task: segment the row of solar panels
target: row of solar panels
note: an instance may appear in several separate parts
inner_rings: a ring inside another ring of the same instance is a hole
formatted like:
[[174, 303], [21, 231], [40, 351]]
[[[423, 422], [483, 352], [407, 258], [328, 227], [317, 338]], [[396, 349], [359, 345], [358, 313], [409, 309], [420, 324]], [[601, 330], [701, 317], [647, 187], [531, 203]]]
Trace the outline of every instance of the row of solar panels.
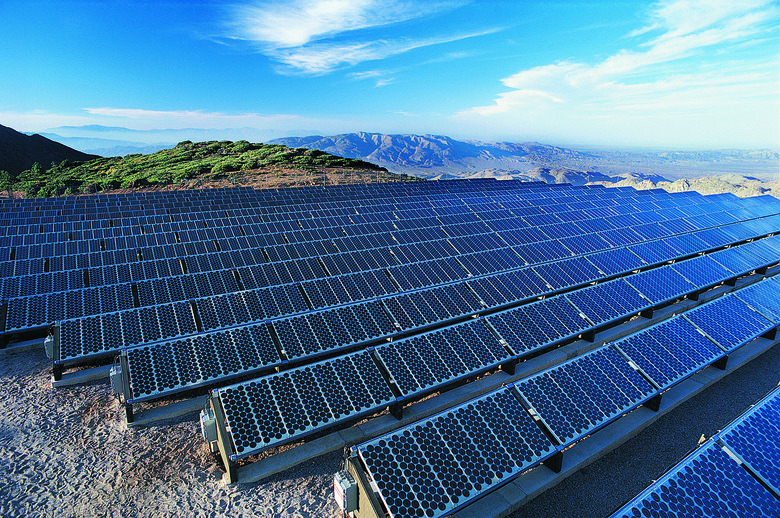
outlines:
[[[639, 219], [660, 218], [651, 212], [642, 213], [609, 225], [623, 224], [634, 228], [610, 229], [606, 219], [580, 220], [578, 225], [556, 225], [548, 225], [536, 228], [513, 228], [513, 219], [489, 220], [471, 226], [454, 224], [424, 228], [399, 229], [392, 226], [362, 225], [358, 228], [347, 227], [332, 229], [331, 235], [304, 236], [297, 232], [255, 235], [193, 242], [111, 252], [96, 252], [64, 257], [0, 262], [0, 271], [3, 297], [8, 297], [121, 282], [173, 275], [184, 271], [208, 271], [216, 261], [214, 269], [304, 258], [339, 253], [342, 249], [354, 251], [400, 244], [410, 245], [425, 241], [446, 241], [451, 255], [458, 252], [456, 246], [464, 250], [475, 249], [464, 234], [475, 232], [497, 239], [499, 243], [521, 246], [522, 255], [533, 257], [537, 255], [549, 256], [556, 254], [560, 257], [582, 249], [593, 248], [600, 242], [602, 246], [633, 243], [646, 239], [668, 236], [676, 232], [735, 222], [740, 218], [722, 211], [722, 203], [706, 208], [716, 212], [653, 224], [637, 225]], [[572, 238], [582, 232], [599, 232], [599, 237], [591, 244]], [[549, 236], [568, 236], [568, 248], [550, 240]], [[772, 211], [768, 207], [761, 211], [753, 211], [755, 216]], [[317, 241], [305, 241], [307, 237], [316, 237]], [[43, 288], [33, 289], [32, 284], [39, 284]], [[80, 268], [87, 272], [71, 272]]]
[[[190, 298], [197, 289], [192, 276], [162, 279], [144, 284], [112, 286], [12, 299], [6, 308], [5, 332], [45, 326], [71, 314], [75, 317], [61, 322], [62, 332], [53, 358], [56, 363], [68, 363], [114, 352], [119, 349], [214, 329], [266, 320], [325, 307], [388, 296], [394, 293], [465, 280], [472, 275], [489, 275], [523, 266], [517, 262], [507, 262], [504, 255], [494, 255], [483, 271], [469, 271], [453, 260], [441, 259], [373, 271], [355, 272], [341, 277], [250, 289], [260, 280], [242, 269], [238, 275], [207, 274], [201, 278], [213, 292], [221, 282], [221, 291], [239, 288], [239, 293]], [[468, 287], [476, 296], [470, 296], [472, 303], [494, 306], [503, 304], [496, 297], [495, 283], [507, 285], [522, 278], [527, 291], [523, 299], [608, 276], [586, 259], [576, 258], [559, 264], [551, 263], [537, 269], [531, 268], [504, 279], [498, 276], [472, 279]], [[720, 235], [710, 242], [700, 241], [691, 249], [657, 245], [646, 264], [667, 261], [779, 230], [772, 226], [738, 236]], [[630, 248], [617, 255], [630, 258], [624, 266], [629, 269], [642, 264], [640, 253], [632, 254]], [[121, 306], [140, 306], [142, 300], [155, 305], [121, 310]], [[172, 308], [177, 308], [178, 318], [171, 318]], [[433, 312], [431, 319], [426, 325], [438, 322]], [[478, 253], [471, 256], [486, 258], [486, 253]], [[766, 246], [773, 241], [768, 241], [758, 246]], [[185, 286], [183, 278], [192, 282]], [[115, 308], [110, 314], [103, 310]], [[595, 256], [602, 260], [604, 253]], [[719, 265], [723, 273], [729, 271]], [[464, 263], [472, 266], [473, 260]]]
[[[391, 517], [445, 516], [558, 453], [640, 405], [646, 404], [666, 389], [756, 337], [775, 329], [780, 323], [780, 281], [771, 278], [715, 300], [564, 363], [433, 416], [354, 447], [352, 455], [358, 456]], [[291, 379], [282, 393], [282, 384], [250, 382], [220, 389], [213, 395], [223, 412], [226, 431], [236, 448], [233, 459], [241, 458], [311, 425], [309, 409], [318, 404], [320, 408], [331, 408], [335, 382], [327, 379], [302, 386]]]
[[[220, 215], [211, 220], [180, 222], [176, 225], [154, 224], [142, 227], [118, 227], [77, 232], [42, 232], [34, 234], [0, 237], [0, 247], [8, 246], [7, 255], [1, 258], [19, 260], [100, 251], [111, 251], [184, 242], [269, 233], [293, 233], [287, 239], [291, 242], [298, 242], [411, 228], [419, 228], [505, 218], [514, 218], [511, 228], [568, 221], [614, 216], [602, 209], [582, 210], [556, 205], [548, 206], [548, 209], [558, 209], [559, 215], [554, 212], [537, 213], [541, 207], [515, 209], [506, 201], [502, 203], [440, 207], [431, 215], [424, 216], [418, 208], [393, 212], [380, 208], [375, 213], [344, 215], [335, 217], [313, 214], [295, 215], [290, 219], [260, 223], [251, 213], [226, 220]], [[655, 204], [644, 204], [640, 207], [631, 206], [630, 199], [622, 199], [624, 209], [618, 214], [659, 209]], [[601, 230], [647, 223], [626, 216], [614, 223], [603, 224]], [[656, 217], [653, 221], [676, 218], [696, 213], [677, 211], [666, 217]], [[360, 232], [367, 224], [380, 224], [379, 228], [368, 227], [369, 232]], [[733, 202], [721, 208], [738, 209], [740, 205]], [[356, 228], [339, 232], [342, 226]]]
[[[201, 228], [225, 226], [223, 222], [226, 218], [240, 218], [243, 223], [299, 222], [306, 224], [312, 219], [351, 216], [359, 219], [379, 214], [387, 219], [402, 211], [415, 212], [422, 216], [434, 216], [467, 211], [467, 206], [489, 205], [499, 198], [507, 198], [506, 191], [493, 190], [489, 197], [484, 193], [453, 194], [446, 200], [430, 200], [428, 196], [411, 197], [391, 202], [381, 199], [371, 198], [339, 202], [329, 202], [318, 208], [306, 208], [296, 205], [270, 208], [256, 205], [237, 209], [217, 209], [207, 205], [181, 214], [124, 217], [120, 219], [106, 218], [71, 222], [61, 221], [35, 225], [31, 224], [6, 227], [4, 238], [13, 237], [12, 244], [24, 244], [26, 239], [31, 242], [76, 241], [87, 238], [105, 238], [142, 233], [142, 229], [155, 225], [171, 225], [163, 228], [170, 231], [185, 230], [197, 222]], [[516, 189], [509, 198], [503, 200], [517, 203], [525, 215], [544, 213], [544, 206], [553, 204], [554, 198], [536, 199], [533, 207], [522, 189]], [[588, 192], [576, 190], [582, 194], [582, 201], [600, 199], [599, 191]], [[42, 235], [55, 232], [53, 237]]]
[[[292, 260], [285, 263], [269, 263], [240, 267], [233, 270], [220, 270], [154, 279], [135, 283], [105, 283], [116, 279], [99, 279], [98, 287], [55, 292], [33, 296], [29, 292], [23, 296], [9, 297], [6, 322], [0, 331], [18, 330], [36, 327], [64, 319], [204, 297], [283, 284], [301, 283], [312, 308], [358, 300], [394, 292], [396, 284], [403, 290], [419, 288], [431, 282], [456, 280], [494, 272], [497, 266], [502, 270], [525, 266], [510, 250], [483, 251], [457, 256], [457, 261], [445, 256], [447, 250], [432, 258], [436, 242], [430, 242], [425, 249], [406, 247], [404, 255], [407, 264], [433, 262], [444, 268], [445, 276], [430, 278], [436, 268], [428, 268], [429, 277], [421, 281], [409, 268], [380, 263], [359, 262], [346, 263], [344, 256], [330, 256], [318, 261]], [[598, 278], [598, 273], [590, 263], [575, 258], [563, 264], [551, 263], [534, 267], [533, 271], [541, 277], [541, 281], [553, 286], [563, 285], [568, 278]], [[728, 244], [748, 237], [756, 237], [761, 232], [732, 233], [712, 230], [701, 234], [704, 240], [696, 239], [694, 248], [682, 246], [680, 240], [667, 240], [681, 256]], [[372, 285], [380, 283], [381, 289], [361, 290], [354, 282], [365, 284], [366, 279]], [[3, 286], [9, 291], [15, 287], [22, 288], [31, 286], [9, 282]], [[393, 255], [397, 257], [405, 247], [399, 246]], [[38, 279], [37, 287], [44, 288], [43, 279]], [[564, 265], [572, 271], [560, 272]], [[328, 279], [333, 272], [339, 277]], [[411, 252], [419, 252], [420, 256], [413, 256]], [[345, 258], [353, 258], [354, 254], [347, 254]]]
[[[372, 213], [382, 211], [389, 212], [416, 209], [426, 211], [469, 205], [476, 205], [489, 202], [487, 196], [502, 201], [518, 202], [518, 207], [529, 209], [533, 206], [549, 205], [564, 193], [577, 192], [581, 197], [580, 208], [590, 208], [592, 202], [604, 197], [633, 197], [631, 192], [611, 189], [565, 186], [540, 186], [530, 190], [515, 182], [492, 183], [493, 189], [475, 190], [449, 193], [445, 196], [424, 193], [398, 197], [370, 196], [351, 198], [331, 198], [313, 203], [300, 203], [266, 205], [261, 202], [247, 203], [238, 208], [223, 207], [218, 204], [205, 203], [180, 213], [156, 214], [153, 207], [138, 216], [126, 214], [120, 218], [106, 213], [99, 213], [88, 219], [84, 216], [78, 221], [63, 221], [64, 217], [37, 218], [42, 221], [21, 217], [19, 221], [9, 222], [10, 228], [5, 229], [8, 235], [41, 233], [42, 225], [64, 224], [66, 230], [73, 231], [128, 227], [138, 227], [145, 224], [206, 220], [225, 217], [240, 216], [249, 211], [261, 221], [270, 221], [304, 219], [308, 216], [322, 216]], [[663, 197], [669, 194], [653, 191], [643, 191], [644, 196]], [[695, 197], [687, 192], [685, 197]], [[29, 219], [30, 223], [24, 223], [23, 219]]]
[[[377, 343], [436, 324], [441, 326], [458, 318], [484, 312], [463, 285], [450, 285], [428, 290], [262, 323], [202, 334], [197, 337], [166, 341], [151, 345], [122, 350], [127, 372], [125, 399], [130, 403], [156, 398], [162, 395], [222, 381], [237, 376], [283, 366], [290, 361], [312, 360], [316, 357]], [[765, 240], [718, 252], [711, 256], [729, 264], [732, 270], [728, 270], [708, 257], [697, 258], [632, 275], [485, 317], [485, 321], [509, 348], [509, 355], [497, 355], [492, 360], [515, 360], [560, 342], [745, 273], [777, 261], [780, 243], [775, 239], [773, 244]], [[397, 378], [403, 393], [412, 394], [417, 390], [412, 381]], [[535, 293], [527, 288], [515, 300], [527, 300]], [[247, 341], [248, 334], [267, 337], [262, 342]], [[405, 342], [419, 347], [418, 339], [410, 338]], [[393, 352], [395, 345], [379, 346]], [[502, 306], [502, 300], [490, 308], [494, 310]], [[493, 363], [483, 363], [472, 368], [482, 368]], [[424, 336], [437, 336], [435, 331]], [[507, 282], [515, 290], [516, 284]]]
[[[190, 338], [165, 341], [156, 344], [124, 349], [121, 358], [123, 376], [121, 394], [128, 405], [201, 386], [222, 383], [232, 378], [284, 367], [286, 363], [306, 361], [303, 366], [284, 371], [287, 378], [324, 369], [329, 365], [354, 363], [359, 358], [373, 358], [377, 366], [373, 374], [360, 371], [361, 377], [386, 372], [397, 400], [415, 398], [460, 379], [476, 375], [499, 365], [509, 366], [530, 354], [536, 354], [549, 347], [756, 269], [760, 265], [778, 262], [779, 241], [763, 240], [723, 251], [749, 264], [745, 271], [729, 271], [709, 257], [704, 256], [592, 286], [503, 311], [481, 318], [419, 334], [433, 320], [440, 326], [448, 325], [459, 312], [461, 316], [477, 314], [477, 306], [463, 287], [447, 286], [426, 291], [273, 321], [206, 333]], [[335, 359], [311, 364], [317, 357], [357, 348], [362, 350]], [[341, 413], [326, 425], [368, 410], [357, 404], [353, 412]], [[417, 334], [388, 343], [386, 339], [412, 329]]]
[[[193, 272], [177, 276], [169, 276], [153, 268], [154, 262], [130, 263], [131, 271], [144, 272], [155, 281], [132, 283], [118, 277], [118, 269], [108, 267], [15, 277], [3, 280], [1, 293], [8, 301], [7, 319], [0, 331], [29, 328], [63, 319], [124, 309], [237, 291], [389, 268], [390, 275], [402, 289], [412, 289], [424, 286], [414, 277], [410, 281], [408, 268], [397, 266], [440, 259], [448, 281], [493, 272], [497, 265], [503, 270], [637, 242], [643, 238], [636, 234], [634, 238], [593, 244], [597, 234], [583, 240], [588, 246], [578, 247], [568, 238], [507, 247], [507, 242], [515, 237], [511, 231], [495, 233], [491, 230], [486, 234], [451, 238], [417, 234], [417, 238], [440, 237], [424, 243], [410, 243], [320, 256], [315, 259], [290, 259], [268, 263], [261, 263], [268, 258], [280, 259], [276, 249], [248, 249], [245, 254], [238, 253], [240, 267], [222, 270], [210, 268], [212, 264], [199, 264], [196, 257], [177, 261], [180, 271]], [[780, 215], [770, 218], [726, 227], [665, 239], [664, 243], [684, 254], [724, 245], [761, 234], [760, 229], [770, 229], [773, 221], [780, 220]], [[380, 234], [385, 237], [354, 238], [344, 243], [344, 248], [365, 246], [386, 245], [391, 236]], [[75, 288], [79, 293], [62, 289], [64, 282], [70, 280], [75, 284], [97, 286], [93, 288]], [[326, 251], [324, 242], [297, 251], [301, 254]], [[682, 231], [694, 226], [686, 221], [677, 225]], [[79, 301], [89, 299], [89, 310]], [[549, 267], [540, 267], [542, 278]], [[30, 298], [36, 292], [49, 294]], [[321, 298], [312, 293], [312, 300]]]
[[[326, 240], [388, 232], [402, 232], [429, 228], [445, 238], [441, 218], [429, 218], [423, 221], [409, 220], [396, 220], [368, 223], [351, 223], [347, 221], [324, 221], [324, 227], [307, 229], [293, 228], [270, 228], [266, 225], [256, 224], [205, 229], [184, 233], [149, 234], [104, 240], [99, 239], [56, 244], [37, 244], [21, 247], [9, 247], [4, 261], [0, 262], [0, 274], [5, 276], [88, 267], [97, 265], [125, 263], [167, 257], [176, 257], [192, 254], [201, 254], [212, 251], [239, 249], [250, 247], [290, 244]], [[470, 227], [483, 233], [492, 229], [503, 230], [529, 226], [521, 217], [512, 217], [512, 213], [502, 210], [484, 214], [487, 221], [476, 223]], [[468, 232], [470, 228], [456, 222], [447, 222], [446, 226], [455, 236]], [[620, 224], [624, 226], [641, 225], [645, 222], [626, 216]], [[726, 219], [739, 220], [739, 216], [728, 215]], [[603, 230], [607, 230], [616, 225], [607, 224]], [[663, 216], [655, 216], [653, 220], [663, 220]]]
[[703, 444], [644, 491], [613, 514], [612, 518], [687, 518], [693, 516], [733, 516], [743, 518], [760, 518], [780, 515], [780, 388], [778, 388]]
[[251, 190], [217, 189], [210, 191], [196, 191], [207, 194], [199, 197], [184, 198], [179, 194], [178, 199], [170, 200], [155, 193], [148, 193], [134, 201], [124, 203], [112, 201], [113, 196], [102, 201], [93, 197], [65, 197], [11, 200], [0, 203], [0, 215], [4, 223], [14, 225], [37, 224], [52, 222], [59, 218], [82, 220], [93, 219], [112, 219], [120, 217], [140, 217], [155, 214], [173, 214], [202, 209], [206, 204], [212, 210], [240, 209], [258, 206], [273, 207], [284, 207], [290, 205], [326, 206], [334, 203], [364, 199], [376, 194], [382, 198], [409, 197], [447, 198], [459, 193], [486, 191], [511, 188], [529, 192], [537, 188], [547, 189], [544, 183], [530, 184], [511, 180], [506, 182], [486, 181], [422, 182], [415, 189], [411, 183], [391, 184], [373, 184], [381, 186], [358, 190], [340, 190], [336, 188], [328, 188], [327, 195], [305, 188], [293, 188], [274, 190]]

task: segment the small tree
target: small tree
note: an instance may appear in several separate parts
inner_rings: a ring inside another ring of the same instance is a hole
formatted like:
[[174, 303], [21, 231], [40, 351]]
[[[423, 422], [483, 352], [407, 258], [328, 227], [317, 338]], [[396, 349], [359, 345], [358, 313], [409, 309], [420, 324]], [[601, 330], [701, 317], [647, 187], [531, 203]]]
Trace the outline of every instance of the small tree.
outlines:
[[12, 190], [15, 179], [13, 177], [8, 171], [4, 170], [0, 170], [0, 190], [7, 190], [9, 198], [13, 197], [13, 192]]

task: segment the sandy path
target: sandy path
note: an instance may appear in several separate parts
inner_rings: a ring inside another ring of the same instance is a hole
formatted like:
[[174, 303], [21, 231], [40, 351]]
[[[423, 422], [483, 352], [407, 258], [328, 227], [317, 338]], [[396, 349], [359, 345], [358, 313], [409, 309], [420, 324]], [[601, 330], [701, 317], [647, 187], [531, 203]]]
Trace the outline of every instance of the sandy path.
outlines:
[[0, 517], [142, 517], [146, 516], [239, 517], [329, 517], [338, 515], [332, 496], [332, 475], [339, 468], [341, 453], [324, 456], [317, 461], [280, 474], [263, 483], [228, 487], [219, 481], [221, 473], [201, 436], [196, 416], [166, 422], [157, 426], [127, 430], [120, 419], [122, 412], [105, 381], [82, 386], [52, 389], [49, 379], [50, 363], [40, 351], [10, 355], [0, 355]]

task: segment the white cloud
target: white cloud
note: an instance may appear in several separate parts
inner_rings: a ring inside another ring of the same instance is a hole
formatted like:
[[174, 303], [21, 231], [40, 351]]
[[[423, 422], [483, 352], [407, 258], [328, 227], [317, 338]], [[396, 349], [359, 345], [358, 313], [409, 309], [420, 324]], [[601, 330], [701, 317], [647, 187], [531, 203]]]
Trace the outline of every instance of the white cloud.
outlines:
[[[630, 40], [636, 44], [635, 49], [623, 49], [597, 63], [564, 61], [523, 70], [500, 81], [510, 90], [498, 94], [491, 105], [473, 107], [457, 115], [457, 119], [519, 127], [524, 122], [544, 127], [537, 119], [544, 118], [568, 125], [570, 130], [588, 131], [591, 122], [598, 119], [604, 137], [611, 135], [608, 121], [613, 121], [617, 137], [625, 137], [628, 120], [632, 121], [635, 134], [666, 131], [670, 136], [676, 133], [682, 117], [688, 117], [702, 125], [701, 133], [717, 137], [725, 143], [730, 137], [744, 142], [746, 135], [736, 133], [736, 128], [749, 126], [746, 119], [737, 124], [733, 117], [742, 110], [740, 118], [752, 117], [755, 128], [749, 135], [766, 142], [773, 136], [777, 144], [780, 79], [780, 57], [776, 51], [777, 6], [773, 2], [755, 0], [742, 2], [722, 1], [677, 0], [658, 3], [649, 15], [649, 23], [629, 34]], [[770, 39], [760, 45], [775, 50], [758, 59], [752, 42], [768, 35]]]
[[417, 2], [393, 0], [295, 0], [289, 1], [256, 2], [236, 8], [231, 26], [236, 30], [239, 38], [250, 40], [276, 48], [289, 48], [303, 46], [312, 42], [340, 33], [401, 22], [420, 17], [450, 7], [453, 3], [435, 2], [421, 3]]
[[231, 39], [249, 42], [260, 52], [282, 65], [278, 72], [320, 75], [367, 61], [380, 60], [418, 48], [450, 42], [495, 32], [496, 29], [457, 35], [447, 35], [422, 38], [377, 39], [358, 32], [404, 22], [448, 10], [468, 2], [468, 0], [436, 1], [424, 2], [408, 0], [296, 0], [290, 1], [255, 2], [235, 8], [228, 26]]

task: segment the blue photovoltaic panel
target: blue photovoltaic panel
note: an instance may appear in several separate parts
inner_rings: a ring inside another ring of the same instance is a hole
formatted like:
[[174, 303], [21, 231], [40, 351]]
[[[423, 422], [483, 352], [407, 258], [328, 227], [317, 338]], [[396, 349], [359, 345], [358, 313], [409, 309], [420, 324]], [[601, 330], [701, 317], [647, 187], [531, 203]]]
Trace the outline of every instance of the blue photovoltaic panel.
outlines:
[[677, 518], [726, 516], [744, 518], [760, 518], [780, 515], [780, 502], [745, 470], [735, 462], [716, 444], [710, 440], [614, 514], [611, 518]]
[[290, 370], [223, 388], [216, 391], [223, 408], [230, 438], [235, 447], [234, 459], [241, 458], [296, 438], [339, 421], [374, 409], [378, 409], [394, 400], [393, 396], [369, 354], [364, 351]]
[[698, 307], [685, 313], [685, 317], [715, 340], [719, 345], [729, 352], [756, 337], [777, 326], [777, 324], [765, 318], [732, 295], [728, 295]]
[[557, 289], [565, 287], [578, 285], [583, 283], [601, 278], [601, 274], [583, 257], [572, 258], [536, 266], [532, 268], [538, 275], [548, 282], [552, 287]]
[[586, 259], [593, 264], [607, 275], [612, 275], [638, 269], [646, 264], [637, 256], [625, 248], [618, 248], [588, 255]]
[[723, 443], [767, 483], [774, 490], [776, 494], [780, 494], [780, 390], [775, 389], [772, 393], [740, 417], [718, 434], [717, 438]]
[[613, 345], [619, 349], [646, 373], [659, 388], [666, 388], [720, 358], [725, 354], [710, 340], [697, 331], [692, 325], [680, 317], [675, 317], [617, 341]]
[[704, 251], [710, 248], [708, 244], [699, 238], [694, 234], [682, 234], [680, 235], [664, 238], [663, 241], [670, 245], [682, 255], [690, 255]]
[[355, 447], [362, 459], [391, 517], [398, 518], [413, 516], [437, 517], [446, 515], [538, 463], [554, 452], [555, 448], [543, 434], [507, 387]]
[[661, 240], [651, 241], [627, 247], [632, 252], [638, 256], [648, 264], [653, 264], [665, 262], [674, 259], [680, 255], [677, 251]]
[[750, 253], [745, 245], [741, 245], [716, 252], [710, 255], [711, 258], [735, 274], [744, 274], [754, 270], [761, 266], [754, 255]]
[[632, 275], [626, 278], [626, 281], [639, 291], [643, 295], [654, 303], [661, 303], [678, 298], [696, 289], [696, 286], [691, 283], [674, 270], [667, 266], [662, 267]]
[[780, 283], [775, 278], [771, 278], [741, 289], [735, 293], [735, 296], [746, 303], [765, 317], [776, 323], [780, 323]]
[[497, 340], [481, 321], [478, 320], [378, 346], [376, 351], [405, 396], [416, 394], [458, 378], [465, 374], [477, 372], [500, 364], [509, 359], [509, 355]]
[[563, 446], [568, 445], [591, 432], [608, 421], [641, 404], [655, 393], [655, 389], [646, 381], [611, 347], [607, 346], [531, 377], [516, 384], [517, 388], [530, 405], [554, 433]]
[[641, 295], [622, 279], [617, 279], [573, 292], [565, 295], [581, 312], [597, 325], [630, 315], [651, 305]]
[[704, 287], [719, 283], [734, 277], [734, 274], [712, 259], [707, 256], [702, 256], [672, 264], [671, 267], [690, 281], [700, 287]]
[[132, 401], [140, 401], [203, 384], [218, 378], [252, 371], [262, 367], [281, 364], [281, 360], [265, 324], [203, 334], [192, 337], [128, 349], [127, 356]]

